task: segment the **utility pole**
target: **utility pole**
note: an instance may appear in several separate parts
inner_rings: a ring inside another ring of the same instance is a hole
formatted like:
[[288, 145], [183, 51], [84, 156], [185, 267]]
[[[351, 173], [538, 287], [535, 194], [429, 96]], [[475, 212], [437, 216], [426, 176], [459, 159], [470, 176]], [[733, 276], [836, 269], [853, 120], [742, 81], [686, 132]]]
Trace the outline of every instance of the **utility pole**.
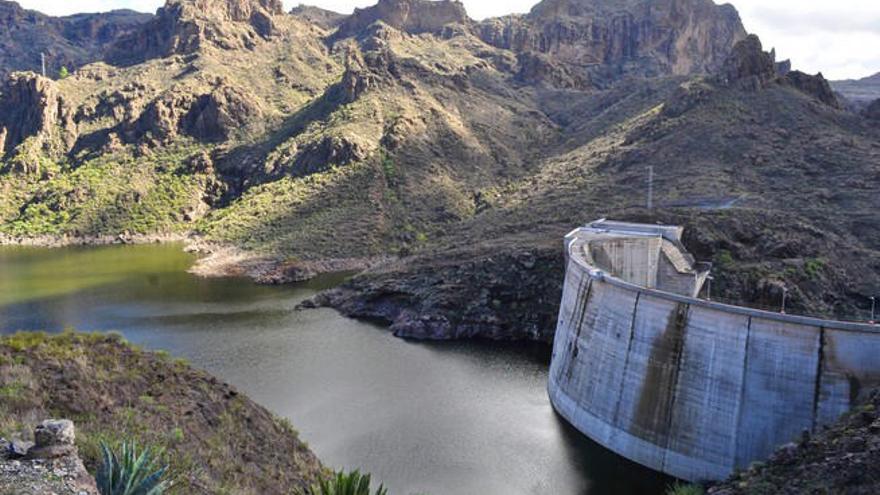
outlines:
[[875, 324], [876, 324], [875, 312], [876, 308], [876, 298], [874, 297], [870, 297], [871, 303], [871, 315], [870, 324], [874, 325]]
[[654, 170], [653, 166], [647, 166], [648, 174], [648, 182], [647, 205], [647, 209], [652, 211], [653, 207], [653, 202]]
[[46, 77], [46, 57], [45, 52], [41, 52], [41, 56], [42, 74], [43, 77]]
[[788, 295], [788, 291], [787, 287], [783, 287], [782, 302], [781, 313], [784, 314], [786, 313], [786, 300]]

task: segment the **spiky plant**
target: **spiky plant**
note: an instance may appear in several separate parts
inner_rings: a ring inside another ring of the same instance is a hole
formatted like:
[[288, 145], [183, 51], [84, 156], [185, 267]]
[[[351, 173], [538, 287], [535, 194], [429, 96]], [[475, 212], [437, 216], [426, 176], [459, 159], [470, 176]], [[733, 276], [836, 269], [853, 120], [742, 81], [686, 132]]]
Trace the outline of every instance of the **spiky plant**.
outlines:
[[167, 466], [156, 469], [156, 458], [150, 448], [145, 448], [139, 452], [137, 445], [133, 443], [123, 442], [118, 456], [102, 441], [101, 446], [103, 459], [96, 476], [97, 487], [101, 495], [162, 495], [170, 485], [167, 480], [163, 480]]
[[[342, 472], [338, 472], [335, 477], [330, 479], [321, 481], [307, 490], [298, 492], [298, 495], [371, 495], [371, 476], [368, 474], [362, 474], [357, 470], [348, 473]], [[388, 491], [381, 484], [374, 495], [387, 495]]]

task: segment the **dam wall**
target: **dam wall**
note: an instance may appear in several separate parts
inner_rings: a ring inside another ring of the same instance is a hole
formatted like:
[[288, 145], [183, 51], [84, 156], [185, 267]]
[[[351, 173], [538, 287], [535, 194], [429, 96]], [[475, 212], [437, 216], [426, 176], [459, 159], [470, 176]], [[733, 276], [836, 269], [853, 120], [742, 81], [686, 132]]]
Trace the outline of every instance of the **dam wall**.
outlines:
[[[616, 453], [656, 470], [690, 481], [722, 479], [758, 460], [765, 460], [776, 448], [835, 421], [855, 404], [860, 392], [880, 384], [880, 334], [876, 326], [793, 316], [716, 303], [695, 298], [709, 270], [696, 264], [680, 245], [680, 233], [653, 226], [639, 226], [643, 231], [630, 230], [631, 224], [598, 222], [567, 236], [568, 263], [554, 347], [548, 389], [552, 404], [561, 415], [583, 433]], [[641, 273], [650, 266], [657, 266], [657, 276]], [[667, 241], [659, 246], [660, 259], [653, 261], [659, 239]], [[605, 247], [621, 245], [620, 239], [626, 239], [627, 249]], [[665, 254], [670, 245], [682, 252]], [[625, 268], [638, 254], [634, 269]], [[641, 248], [635, 248], [638, 238], [645, 239]]]

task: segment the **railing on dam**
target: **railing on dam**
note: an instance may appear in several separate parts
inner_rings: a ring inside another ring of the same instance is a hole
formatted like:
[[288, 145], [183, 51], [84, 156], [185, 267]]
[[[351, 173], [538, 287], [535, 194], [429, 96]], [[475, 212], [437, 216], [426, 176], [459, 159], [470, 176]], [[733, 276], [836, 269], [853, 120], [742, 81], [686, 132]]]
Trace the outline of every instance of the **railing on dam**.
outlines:
[[[687, 480], [717, 480], [768, 456], [777, 447], [834, 421], [854, 404], [862, 390], [880, 384], [880, 333], [875, 326], [787, 315], [695, 299], [701, 285], [699, 268], [693, 267], [696, 286], [676, 293], [635, 284], [614, 276], [611, 272], [634, 273], [622, 266], [597, 266], [592, 242], [604, 242], [610, 238], [645, 239], [645, 246], [655, 245], [658, 237], [673, 241], [682, 234], [671, 227], [639, 226], [645, 231], [633, 233], [628, 224], [598, 223], [574, 232], [567, 238], [568, 264], [548, 386], [551, 400], [558, 412], [582, 432], [612, 450], [646, 466]], [[627, 256], [607, 257], [611, 264], [638, 262], [639, 249], [629, 249]], [[653, 257], [654, 249], [646, 247], [643, 255]], [[637, 273], [637, 277], [648, 281], [652, 276]], [[663, 266], [652, 262], [641, 266]]]

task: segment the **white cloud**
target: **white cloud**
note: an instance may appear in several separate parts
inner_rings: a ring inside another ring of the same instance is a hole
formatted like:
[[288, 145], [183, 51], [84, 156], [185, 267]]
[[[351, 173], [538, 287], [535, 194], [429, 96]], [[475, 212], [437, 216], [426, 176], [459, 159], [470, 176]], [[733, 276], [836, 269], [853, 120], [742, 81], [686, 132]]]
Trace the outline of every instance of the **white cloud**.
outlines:
[[[759, 35], [767, 48], [776, 47], [780, 58], [791, 58], [795, 68], [811, 73], [820, 72], [833, 79], [864, 77], [880, 71], [880, 0], [767, 0], [729, 0], [739, 9], [748, 30]], [[25, 7], [56, 15], [126, 8], [152, 13], [164, 0], [20, 0]], [[527, 13], [538, 0], [463, 0], [470, 15], [477, 19], [502, 15], [513, 12]], [[350, 13], [356, 7], [365, 7], [374, 4], [376, 0], [304, 0], [304, 2], [339, 12]], [[289, 9], [301, 0], [284, 0]]]

